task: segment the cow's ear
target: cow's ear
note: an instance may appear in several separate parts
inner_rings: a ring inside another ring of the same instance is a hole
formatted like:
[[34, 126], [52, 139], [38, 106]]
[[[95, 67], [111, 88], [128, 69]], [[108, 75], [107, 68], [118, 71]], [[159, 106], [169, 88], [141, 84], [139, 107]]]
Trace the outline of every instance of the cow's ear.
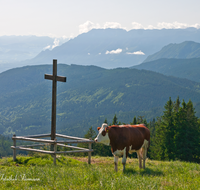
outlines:
[[100, 129], [100, 127], [97, 127], [98, 132]]
[[109, 128], [110, 127], [107, 127], [106, 126], [105, 130], [108, 134]]

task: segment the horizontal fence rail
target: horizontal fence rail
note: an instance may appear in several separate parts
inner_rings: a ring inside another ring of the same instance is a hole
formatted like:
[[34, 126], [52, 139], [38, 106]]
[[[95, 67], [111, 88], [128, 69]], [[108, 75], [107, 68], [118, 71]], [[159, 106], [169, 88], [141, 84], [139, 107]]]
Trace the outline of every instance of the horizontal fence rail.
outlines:
[[39, 139], [33, 138], [29, 138], [21, 136], [16, 137], [18, 136], [14, 137], [11, 138], [13, 139], [19, 140], [30, 141], [37, 142], [48, 143], [53, 144], [56, 142], [53, 140]]
[[30, 138], [39, 138], [50, 137], [52, 135], [50, 134], [40, 134], [38, 135], [31, 135], [25, 136], [23, 137]]
[[33, 144], [31, 145], [20, 145], [20, 147], [25, 147], [23, 148], [28, 147], [36, 147], [45, 146], [49, 144]]
[[[58, 142], [57, 139], [53, 140], [43, 139], [39, 139], [49, 137], [52, 135], [50, 134], [39, 134], [39, 135], [19, 136], [13, 135], [12, 140], [13, 138], [13, 146], [10, 147], [13, 149], [13, 159], [15, 162], [16, 158], [16, 150], [21, 150], [35, 152], [41, 153], [48, 154], [52, 155], [54, 158], [54, 163], [56, 166], [56, 154], [78, 153], [88, 153], [88, 164], [92, 163], [91, 162], [91, 152], [93, 152], [91, 145], [94, 141], [90, 139], [76, 137], [59, 134], [56, 134], [56, 137], [68, 139], [71, 139], [67, 141], [59, 140]], [[23, 145], [17, 146], [16, 143], [17, 140], [28, 141], [39, 143], [45, 143], [43, 144], [39, 144]], [[35, 149], [32, 147], [38, 147], [50, 145], [53, 144], [54, 148], [54, 151], [47, 150]], [[88, 143], [89, 145], [89, 149], [84, 148], [75, 146], [67, 145], [65, 145], [70, 143], [70, 144], [74, 143], [78, 144], [79, 143]], [[57, 151], [57, 146], [58, 146], [75, 149], [77, 150], [61, 151]]]

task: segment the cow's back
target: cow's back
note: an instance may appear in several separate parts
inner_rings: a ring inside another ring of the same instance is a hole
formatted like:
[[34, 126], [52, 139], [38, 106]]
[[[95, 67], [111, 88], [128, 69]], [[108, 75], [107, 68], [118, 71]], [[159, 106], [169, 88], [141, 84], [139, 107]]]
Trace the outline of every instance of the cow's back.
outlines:
[[135, 128], [136, 128], [144, 135], [144, 139], [148, 141], [150, 141], [150, 132], [148, 128], [143, 124], [138, 124], [140, 125], [130, 125]]
[[131, 147], [132, 150], [139, 150], [143, 144], [145, 138], [148, 142], [150, 139], [150, 133], [148, 129], [143, 125], [124, 125], [120, 126], [110, 126], [109, 129], [109, 133], [108, 133], [110, 140], [110, 144], [113, 150], [111, 151], [122, 150], [126, 147]]

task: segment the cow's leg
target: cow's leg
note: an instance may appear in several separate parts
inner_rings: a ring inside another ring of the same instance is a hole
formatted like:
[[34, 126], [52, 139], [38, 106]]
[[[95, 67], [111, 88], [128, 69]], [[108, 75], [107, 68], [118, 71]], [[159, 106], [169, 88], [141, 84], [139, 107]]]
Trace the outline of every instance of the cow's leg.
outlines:
[[141, 152], [142, 150], [141, 149], [137, 151], [137, 155], [139, 162], [139, 167], [141, 170], [142, 166], [142, 159]]
[[144, 147], [142, 152], [143, 154], [143, 169], [145, 169], [145, 165], [146, 155], [146, 148]]
[[145, 161], [147, 157], [147, 151], [148, 145], [148, 141], [145, 141], [145, 146], [143, 148], [143, 169], [145, 169]]
[[124, 149], [122, 161], [123, 167], [123, 171], [125, 171], [126, 157], [127, 159], [126, 146]]
[[116, 173], [118, 170], [118, 156], [115, 156], [114, 154], [114, 159], [115, 169]]

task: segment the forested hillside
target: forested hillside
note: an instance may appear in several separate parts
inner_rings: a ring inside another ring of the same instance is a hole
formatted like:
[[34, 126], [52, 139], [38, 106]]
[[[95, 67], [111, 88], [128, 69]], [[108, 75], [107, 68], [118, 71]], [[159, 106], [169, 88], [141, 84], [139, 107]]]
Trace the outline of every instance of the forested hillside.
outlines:
[[200, 43], [198, 43], [191, 41], [187, 41], [177, 44], [172, 43], [168, 45], [163, 47], [160, 51], [157, 52], [152, 55], [149, 55], [144, 61], [144, 62], [148, 62], [163, 58], [170, 58], [183, 59], [187, 59], [196, 58], [200, 57]]
[[199, 76], [200, 70], [200, 58], [186, 59], [174, 59], [164, 58], [160, 59], [143, 63], [139, 65], [132, 67], [138, 69], [143, 69], [152, 71], [164, 74], [165, 75], [177, 77], [184, 78], [198, 82], [200, 82], [200, 74]]
[[[178, 96], [187, 102], [190, 98], [196, 105], [200, 100], [200, 87], [199, 83], [184, 79], [166, 76], [155, 72], [133, 69], [125, 69], [121, 68], [108, 70], [93, 66], [86, 66], [68, 65], [60, 64], [58, 67], [58, 75], [67, 76], [67, 83], [58, 83], [57, 98], [57, 132], [70, 135], [83, 136], [90, 126], [96, 127], [101, 125], [105, 118], [109, 120], [113, 118], [114, 114], [118, 115], [118, 119], [129, 124], [133, 117], [139, 115], [144, 116], [148, 120], [161, 115], [165, 102], [171, 96], [174, 100]], [[1, 134], [11, 134], [16, 133], [17, 135], [45, 133], [50, 132], [51, 108], [51, 81], [44, 79], [44, 74], [52, 74], [52, 65], [44, 65], [42, 66], [29, 66], [10, 70], [0, 74], [0, 115], [1, 119], [0, 124], [0, 130]]]

